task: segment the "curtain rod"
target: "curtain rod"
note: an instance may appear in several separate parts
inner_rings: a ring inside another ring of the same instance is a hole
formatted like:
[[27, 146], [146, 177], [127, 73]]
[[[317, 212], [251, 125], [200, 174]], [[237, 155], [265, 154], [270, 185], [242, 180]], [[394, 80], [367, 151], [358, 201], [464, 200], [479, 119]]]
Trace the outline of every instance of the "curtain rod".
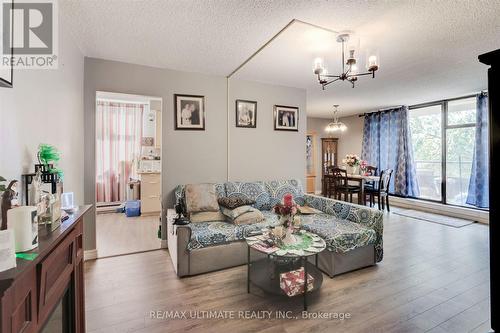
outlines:
[[371, 112], [360, 114], [359, 113], [358, 117], [363, 117], [367, 115], [373, 114], [386, 112], [391, 110], [403, 107], [405, 105], [395, 105], [397, 106], [388, 107]]
[[[469, 98], [477, 96], [480, 94], [485, 94], [487, 97], [488, 93], [488, 90], [481, 90], [479, 92], [459, 97], [447, 99], [444, 99], [436, 101], [423, 103], [418, 104], [409, 106], [410, 109], [416, 106], [422, 105], [433, 104], [446, 101], [451, 101], [461, 99]], [[399, 105], [397, 106], [389, 107], [381, 109], [377, 111], [360, 114], [359, 113], [358, 117], [363, 117], [370, 114], [377, 113], [387, 112], [388, 111], [397, 108], [401, 107], [404, 105]]]

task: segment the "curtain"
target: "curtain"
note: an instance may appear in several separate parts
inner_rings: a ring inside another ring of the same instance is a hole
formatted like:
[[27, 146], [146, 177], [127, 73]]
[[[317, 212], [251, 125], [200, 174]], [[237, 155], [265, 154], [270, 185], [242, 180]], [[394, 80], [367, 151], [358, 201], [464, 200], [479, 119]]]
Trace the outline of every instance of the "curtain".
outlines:
[[96, 192], [97, 202], [118, 202], [126, 200], [127, 184], [130, 178], [137, 178], [137, 164], [141, 151], [142, 123], [142, 117], [145, 106], [144, 104], [124, 103], [105, 101], [101, 100], [97, 101], [96, 114]]
[[476, 126], [474, 152], [467, 199], [465, 203], [481, 208], [489, 208], [489, 152], [488, 129], [488, 108], [487, 104], [488, 98], [486, 94], [480, 93], [477, 98]]
[[408, 109], [405, 105], [401, 107], [380, 112], [376, 112], [365, 115], [362, 150], [362, 159], [366, 160], [369, 165], [377, 166], [379, 174], [383, 170], [392, 169], [393, 172], [389, 189], [390, 193], [407, 197], [416, 197], [420, 194], [417, 182], [411, 137], [408, 120]]

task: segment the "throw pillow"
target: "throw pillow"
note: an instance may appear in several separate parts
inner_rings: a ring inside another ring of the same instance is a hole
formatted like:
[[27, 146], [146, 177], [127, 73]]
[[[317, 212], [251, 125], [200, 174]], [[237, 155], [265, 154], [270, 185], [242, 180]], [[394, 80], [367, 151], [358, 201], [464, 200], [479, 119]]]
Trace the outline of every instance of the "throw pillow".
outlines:
[[242, 197], [225, 197], [217, 199], [220, 206], [230, 209], [234, 209], [241, 206], [246, 206], [255, 204], [255, 200], [252, 200], [248, 198]]
[[241, 206], [234, 209], [230, 209], [223, 207], [222, 208], [222, 213], [230, 219], [231, 221], [243, 214], [251, 211], [258, 210], [248, 205], [244, 205], [246, 206]]
[[189, 184], [185, 186], [185, 191], [186, 209], [188, 213], [201, 212], [205, 212], [210, 211], [215, 212], [219, 211], [219, 205], [217, 201], [216, 189], [214, 184]]
[[256, 209], [242, 214], [233, 220], [232, 222], [236, 225], [251, 224], [261, 222], [265, 219], [264, 215], [258, 210]]
[[225, 221], [226, 217], [225, 216], [222, 212], [218, 211], [216, 212], [199, 212], [190, 214], [190, 219], [191, 223], [202, 222]]

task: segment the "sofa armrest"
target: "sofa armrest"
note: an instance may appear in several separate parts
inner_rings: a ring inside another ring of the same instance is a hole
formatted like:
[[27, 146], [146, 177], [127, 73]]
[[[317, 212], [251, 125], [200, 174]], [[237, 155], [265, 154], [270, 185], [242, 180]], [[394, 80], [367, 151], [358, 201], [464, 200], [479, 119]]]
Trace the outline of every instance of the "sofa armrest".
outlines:
[[189, 274], [189, 252], [187, 248], [191, 238], [191, 228], [188, 226], [181, 226], [173, 225], [175, 214], [174, 210], [169, 209], [167, 212], [167, 230], [168, 248], [174, 269], [179, 277], [184, 276]]
[[332, 215], [340, 219], [344, 219], [354, 223], [358, 223], [374, 230], [376, 234], [375, 250], [376, 256], [376, 262], [382, 261], [383, 255], [383, 213], [377, 209], [341, 201], [316, 195], [306, 194], [305, 197], [306, 204], [325, 213]]

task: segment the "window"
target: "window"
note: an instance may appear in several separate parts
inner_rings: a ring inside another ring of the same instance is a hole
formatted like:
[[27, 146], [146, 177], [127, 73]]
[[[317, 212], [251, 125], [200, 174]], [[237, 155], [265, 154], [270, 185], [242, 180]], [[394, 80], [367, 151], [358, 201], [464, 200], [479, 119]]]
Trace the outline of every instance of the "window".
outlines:
[[416, 173], [420, 191], [420, 198], [441, 201], [442, 193], [442, 126], [441, 122], [442, 118], [442, 109], [441, 105], [432, 105], [414, 109], [409, 112], [409, 118], [410, 128], [414, 152], [414, 158], [416, 165]]
[[441, 202], [447, 204], [466, 206], [466, 200], [471, 172], [475, 137], [476, 107], [476, 97], [448, 100], [430, 104], [411, 107], [409, 114], [409, 121], [415, 158], [417, 178], [420, 190], [419, 198]]

